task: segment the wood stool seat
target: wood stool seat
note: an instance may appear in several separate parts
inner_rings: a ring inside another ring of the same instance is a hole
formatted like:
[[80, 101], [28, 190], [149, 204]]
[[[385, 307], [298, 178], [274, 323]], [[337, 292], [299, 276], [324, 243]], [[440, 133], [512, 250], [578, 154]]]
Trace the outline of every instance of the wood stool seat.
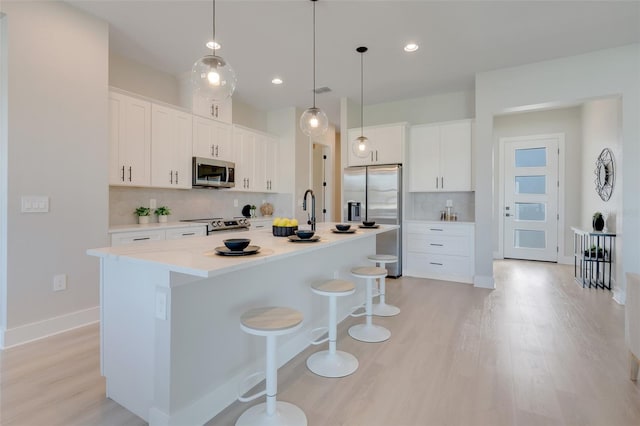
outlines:
[[256, 335], [265, 336], [268, 334], [273, 335], [280, 335], [289, 333], [294, 331], [301, 326], [303, 319], [303, 315], [298, 311], [290, 308], [282, 307], [264, 307], [250, 310], [242, 314], [240, 319], [241, 323], [241, 328], [247, 333]]
[[384, 268], [372, 266], [366, 266], [364, 267], [358, 267], [351, 270], [352, 275], [356, 277], [363, 278], [377, 278], [386, 277], [388, 271]]
[[334, 280], [325, 281], [312, 284], [311, 288], [314, 293], [325, 296], [344, 296], [352, 294], [355, 292], [355, 286], [352, 282], [345, 280], [334, 279]]
[[380, 263], [396, 263], [398, 260], [397, 256], [393, 255], [381, 254], [377, 254], [373, 255], [369, 255], [368, 258], [369, 260]]

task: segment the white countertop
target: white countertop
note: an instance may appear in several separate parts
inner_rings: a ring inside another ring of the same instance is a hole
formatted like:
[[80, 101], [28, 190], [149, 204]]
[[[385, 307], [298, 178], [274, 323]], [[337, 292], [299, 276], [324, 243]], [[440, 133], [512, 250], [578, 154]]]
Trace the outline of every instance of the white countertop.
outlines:
[[[374, 229], [364, 229], [354, 225], [356, 232], [351, 234], [330, 232], [336, 223], [319, 223], [316, 232], [321, 238], [319, 242], [291, 242], [287, 237], [273, 237], [271, 229], [245, 231], [173, 240], [153, 241], [114, 247], [97, 248], [86, 250], [89, 255], [108, 259], [121, 260], [145, 264], [151, 267], [202, 277], [209, 277], [259, 265], [260, 264], [306, 252], [322, 249], [351, 240], [361, 238], [399, 228], [399, 225], [382, 225]], [[261, 246], [260, 253], [248, 256], [220, 256], [215, 253], [215, 247], [224, 246], [223, 240], [231, 238], [251, 238], [251, 245]], [[167, 224], [151, 224], [141, 226], [163, 225]]]
[[204, 223], [182, 222], [168, 222], [164, 223], [135, 224], [111, 226], [108, 230], [108, 234], [124, 232], [141, 231], [151, 230], [179, 228], [202, 227], [207, 225]]

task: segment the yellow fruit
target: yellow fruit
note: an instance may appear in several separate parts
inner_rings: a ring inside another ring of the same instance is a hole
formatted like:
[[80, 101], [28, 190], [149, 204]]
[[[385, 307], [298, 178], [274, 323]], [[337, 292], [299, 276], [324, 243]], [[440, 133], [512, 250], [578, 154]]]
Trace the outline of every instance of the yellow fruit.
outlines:
[[291, 221], [291, 225], [289, 226], [294, 226], [292, 227], [298, 226], [298, 220], [296, 219], [292, 219]]
[[277, 217], [275, 218], [274, 218], [272, 223], [274, 227], [275, 226], [279, 226], [279, 221], [280, 223], [281, 218]]
[[281, 225], [287, 227], [291, 226], [291, 222], [290, 219], [285, 219], [283, 225]]

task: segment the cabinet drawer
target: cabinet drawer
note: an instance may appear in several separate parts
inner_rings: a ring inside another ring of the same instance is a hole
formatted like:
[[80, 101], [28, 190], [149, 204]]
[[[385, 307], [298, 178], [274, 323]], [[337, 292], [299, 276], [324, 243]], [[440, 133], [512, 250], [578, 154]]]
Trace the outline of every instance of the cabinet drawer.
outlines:
[[431, 278], [451, 280], [456, 280], [464, 282], [471, 282], [473, 277], [473, 260], [469, 257], [430, 254], [422, 253], [407, 253], [407, 267], [405, 273], [406, 275], [427, 278]]
[[443, 222], [431, 222], [417, 223], [407, 223], [405, 226], [408, 233], [418, 233], [438, 235], [473, 235], [473, 224], [459, 223], [459, 224]]
[[192, 227], [184, 228], [166, 229], [166, 239], [168, 240], [186, 238], [198, 236], [206, 236], [206, 230], [205, 225], [201, 227]]
[[164, 240], [165, 236], [165, 230], [150, 230], [146, 231], [140, 231], [117, 233], [112, 234], [111, 239], [111, 246], [118, 246], [127, 244], [138, 243], [148, 241], [153, 241]]
[[408, 252], [414, 252], [436, 254], [442, 254], [460, 256], [470, 256], [471, 250], [471, 238], [466, 235], [453, 235], [431, 234], [408, 234], [407, 239], [407, 248]]

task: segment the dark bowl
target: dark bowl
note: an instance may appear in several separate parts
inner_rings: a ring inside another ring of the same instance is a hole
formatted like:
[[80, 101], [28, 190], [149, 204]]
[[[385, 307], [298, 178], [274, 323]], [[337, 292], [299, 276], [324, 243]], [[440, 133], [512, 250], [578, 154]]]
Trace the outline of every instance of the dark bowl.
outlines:
[[298, 230], [297, 229], [296, 234], [300, 239], [310, 239], [315, 233], [314, 231], [310, 230]]
[[335, 227], [340, 231], [347, 231], [350, 229], [351, 225], [349, 224], [336, 224]]
[[227, 239], [223, 241], [223, 242], [228, 249], [234, 251], [241, 251], [245, 249], [249, 244], [251, 240], [250, 239], [242, 238], [237, 238], [233, 239]]
[[369, 227], [374, 226], [376, 222], [374, 221], [362, 221], [363, 225]]

